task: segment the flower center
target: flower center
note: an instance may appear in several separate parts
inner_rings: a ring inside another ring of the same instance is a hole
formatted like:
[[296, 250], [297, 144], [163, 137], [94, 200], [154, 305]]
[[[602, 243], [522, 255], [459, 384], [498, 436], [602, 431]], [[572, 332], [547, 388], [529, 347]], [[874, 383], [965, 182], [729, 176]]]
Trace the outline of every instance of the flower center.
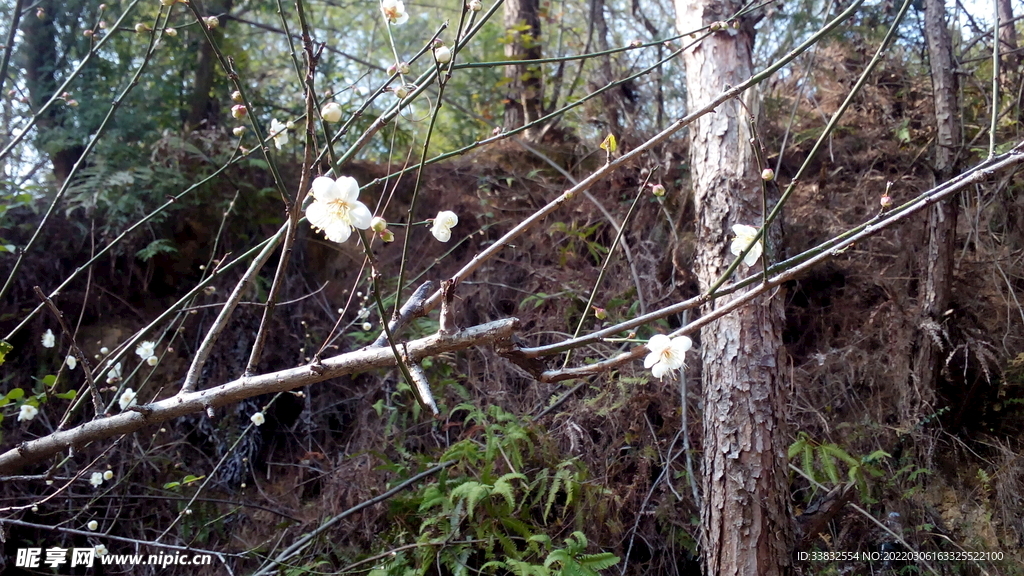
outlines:
[[351, 206], [348, 202], [342, 199], [337, 199], [326, 202], [326, 207], [330, 214], [332, 219], [339, 219], [347, 224], [351, 225], [351, 220], [350, 216]]

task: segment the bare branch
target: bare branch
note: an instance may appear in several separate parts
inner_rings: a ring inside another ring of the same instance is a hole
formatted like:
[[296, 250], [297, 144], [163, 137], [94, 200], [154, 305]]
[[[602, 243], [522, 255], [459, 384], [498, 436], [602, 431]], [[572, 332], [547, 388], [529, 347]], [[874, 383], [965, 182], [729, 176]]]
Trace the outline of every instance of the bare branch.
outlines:
[[[170, 398], [132, 409], [117, 415], [92, 421], [69, 430], [57, 432], [39, 439], [23, 443], [0, 455], [0, 474], [11, 474], [27, 464], [49, 457], [67, 448], [105, 439], [116, 435], [132, 433], [144, 427], [186, 415], [235, 403], [244, 399], [264, 394], [286, 391], [361, 371], [395, 366], [396, 358], [391, 348], [365, 348], [323, 360], [320, 364], [302, 366], [257, 376], [243, 377], [219, 386], [189, 393], [182, 392]], [[472, 327], [449, 336], [437, 334], [403, 344], [408, 362], [417, 362], [423, 358], [445, 352], [492, 344], [509, 340], [518, 324], [518, 319], [510, 318]]]

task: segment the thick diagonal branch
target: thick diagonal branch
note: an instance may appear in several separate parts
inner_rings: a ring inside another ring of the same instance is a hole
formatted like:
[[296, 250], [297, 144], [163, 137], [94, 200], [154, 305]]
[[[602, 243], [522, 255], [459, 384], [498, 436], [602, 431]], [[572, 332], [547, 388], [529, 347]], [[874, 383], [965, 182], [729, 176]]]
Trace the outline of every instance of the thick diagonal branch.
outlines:
[[[182, 392], [170, 398], [135, 408], [117, 415], [92, 421], [72, 429], [62, 431], [22, 444], [0, 455], [0, 474], [11, 474], [27, 464], [49, 457], [68, 448], [106, 439], [118, 435], [131, 433], [144, 427], [182, 416], [235, 403], [241, 400], [259, 395], [290, 390], [352, 373], [394, 366], [397, 360], [391, 348], [371, 348], [351, 352], [323, 360], [320, 364], [308, 365], [256, 376], [243, 377], [216, 387], [188, 393]], [[438, 334], [403, 344], [409, 362], [417, 362], [423, 358], [446, 352], [487, 345], [509, 340], [518, 324], [518, 319], [510, 318], [468, 328], [448, 336]]]

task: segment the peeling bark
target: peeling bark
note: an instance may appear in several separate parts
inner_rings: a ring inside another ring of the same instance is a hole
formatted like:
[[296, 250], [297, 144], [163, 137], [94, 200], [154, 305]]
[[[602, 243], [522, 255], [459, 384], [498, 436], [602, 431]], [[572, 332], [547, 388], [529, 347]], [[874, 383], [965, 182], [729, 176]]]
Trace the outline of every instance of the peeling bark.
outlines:
[[[784, 315], [780, 300], [765, 296], [701, 330], [704, 407], [703, 533], [702, 550], [705, 574], [773, 576], [790, 573], [793, 525], [789, 508], [784, 440], [780, 427], [783, 407], [778, 359]], [[697, 220], [696, 274], [702, 291], [715, 281], [733, 259], [728, 249], [734, 224], [758, 225], [763, 221], [759, 177], [750, 142], [748, 111], [757, 112], [752, 98], [746, 109], [733, 99], [691, 125], [691, 172]], [[751, 76], [752, 26], [717, 31], [683, 54], [690, 110], [697, 109], [730, 86], [739, 84]], [[684, 33], [729, 17], [743, 4], [738, 1], [676, 0], [677, 28]], [[771, 255], [782, 233], [777, 226], [770, 231], [767, 254]]]

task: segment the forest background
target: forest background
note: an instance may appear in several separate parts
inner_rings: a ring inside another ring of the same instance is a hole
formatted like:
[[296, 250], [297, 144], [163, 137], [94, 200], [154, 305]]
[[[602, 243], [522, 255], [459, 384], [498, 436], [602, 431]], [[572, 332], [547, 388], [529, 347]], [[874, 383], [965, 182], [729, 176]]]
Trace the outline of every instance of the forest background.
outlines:
[[[349, 2], [10, 0], [0, 8], [6, 26], [0, 76], [0, 361], [0, 569], [14, 573], [19, 549], [88, 547], [104, 554], [210, 554], [210, 567], [102, 567], [103, 571], [141, 573], [595, 574], [842, 573], [1024, 574], [1024, 306], [1024, 199], [1019, 195], [1024, 87], [1017, 37], [1022, 6], [928, 2], [706, 2], [724, 14], [683, 29], [685, 1]], [[778, 352], [755, 361], [773, 367], [778, 403], [767, 422], [782, 450], [764, 449], [782, 475], [783, 546], [751, 553], [755, 565], [708, 570], [712, 492], [706, 458], [729, 447], [708, 444], [708, 357], [715, 300], [722, 316], [772, 303], [785, 309]], [[730, 225], [708, 237], [694, 180], [696, 115], [721, 114], [731, 105], [752, 135], [743, 169], [756, 175], [757, 220], [737, 222], [758, 229], [776, 205], [782, 217], [745, 259]], [[715, 38], [751, 39], [754, 77], [720, 87], [721, 98], [706, 107], [690, 106], [682, 53]], [[305, 221], [314, 177], [355, 178], [362, 203], [387, 223], [357, 226], [347, 242], [333, 242]], [[685, 365], [654, 376], [646, 344], [657, 334], [692, 338]], [[993, 552], [895, 563], [878, 558], [801, 560], [800, 552]], [[713, 288], [696, 270], [709, 245], [719, 246], [729, 268]]]

